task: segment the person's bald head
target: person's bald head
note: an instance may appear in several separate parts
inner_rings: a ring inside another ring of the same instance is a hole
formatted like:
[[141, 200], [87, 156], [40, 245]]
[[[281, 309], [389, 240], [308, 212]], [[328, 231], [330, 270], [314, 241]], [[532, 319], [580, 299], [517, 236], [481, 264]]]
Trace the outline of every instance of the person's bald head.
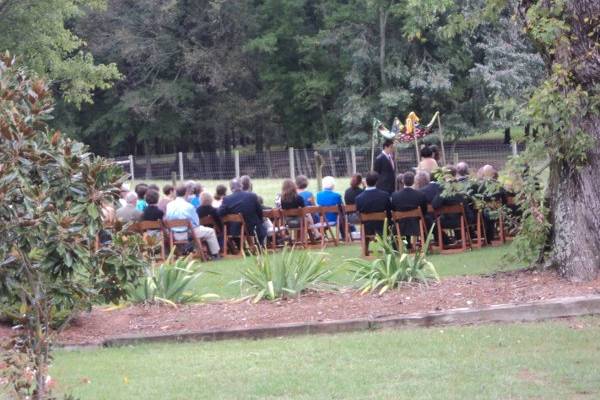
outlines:
[[459, 162], [456, 166], [457, 175], [460, 177], [468, 176], [469, 174], [469, 167], [467, 163], [465, 162]]
[[231, 192], [237, 192], [242, 191], [242, 185], [240, 181], [236, 178], [235, 178], [230, 181], [230, 188]]
[[483, 178], [487, 179], [491, 179], [495, 178], [497, 172], [496, 171], [494, 167], [488, 164], [489, 165], [484, 165], [482, 168], [482, 172]]
[[137, 194], [134, 192], [128, 192], [125, 198], [126, 203], [135, 206], [137, 202], [138, 198]]

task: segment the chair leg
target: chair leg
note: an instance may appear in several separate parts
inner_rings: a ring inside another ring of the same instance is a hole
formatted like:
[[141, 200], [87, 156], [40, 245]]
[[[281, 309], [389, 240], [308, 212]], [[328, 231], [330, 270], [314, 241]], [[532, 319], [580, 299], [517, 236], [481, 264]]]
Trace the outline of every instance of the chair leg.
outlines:
[[443, 229], [441, 223], [441, 218], [439, 217], [437, 217], [436, 221], [437, 225], [438, 237], [438, 244], [441, 252], [445, 250], [443, 240]]
[[466, 222], [464, 217], [461, 217], [461, 249], [465, 252], [467, 248], [466, 243], [468, 239], [467, 240], [467, 235], [469, 235], [465, 229], [466, 225], [465, 221]]

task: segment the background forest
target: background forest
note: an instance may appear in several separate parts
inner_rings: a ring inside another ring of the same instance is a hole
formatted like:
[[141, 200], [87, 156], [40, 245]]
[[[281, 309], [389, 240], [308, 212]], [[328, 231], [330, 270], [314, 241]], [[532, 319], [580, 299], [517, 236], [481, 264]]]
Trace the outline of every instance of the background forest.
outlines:
[[89, 144], [95, 153], [109, 155], [225, 150], [246, 145], [258, 151], [282, 146], [311, 147], [320, 144], [344, 146], [367, 143], [373, 116], [389, 124], [395, 115], [403, 118], [411, 110], [428, 120], [438, 109], [442, 114], [446, 133], [457, 138], [517, 124], [517, 118], [530, 93], [545, 76], [544, 62], [526, 40], [510, 4], [481, 0], [17, 0], [0, 0], [0, 48], [21, 56], [35, 71], [50, 78], [59, 102], [54, 125]]

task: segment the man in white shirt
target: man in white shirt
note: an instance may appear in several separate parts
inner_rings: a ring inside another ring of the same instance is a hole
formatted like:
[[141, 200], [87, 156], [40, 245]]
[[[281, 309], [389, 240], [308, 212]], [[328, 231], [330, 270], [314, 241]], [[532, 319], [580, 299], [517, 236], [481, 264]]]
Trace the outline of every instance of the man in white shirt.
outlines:
[[[200, 225], [199, 218], [194, 206], [185, 199], [187, 191], [185, 186], [179, 185], [176, 190], [176, 199], [167, 204], [165, 220], [169, 220], [186, 219], [190, 221], [195, 235], [200, 239], [206, 241], [211, 255], [214, 259], [219, 258], [220, 247], [214, 229]], [[187, 231], [184, 227], [172, 229], [177, 240], [183, 240], [187, 239]]]

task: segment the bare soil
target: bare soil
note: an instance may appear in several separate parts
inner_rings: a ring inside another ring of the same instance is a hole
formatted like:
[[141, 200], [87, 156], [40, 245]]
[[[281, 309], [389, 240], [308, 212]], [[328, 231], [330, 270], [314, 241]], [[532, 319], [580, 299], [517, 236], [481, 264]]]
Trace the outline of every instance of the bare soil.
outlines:
[[[59, 337], [59, 342], [67, 345], [86, 344], [98, 344], [107, 339], [127, 335], [150, 335], [236, 328], [254, 328], [283, 323], [317, 322], [347, 319], [372, 318], [463, 308], [477, 308], [497, 304], [520, 304], [547, 299], [600, 294], [600, 279], [588, 282], [576, 283], [562, 279], [554, 272], [517, 271], [500, 273], [488, 276], [472, 276], [447, 278], [428, 286], [412, 284], [388, 292], [381, 296], [369, 294], [363, 296], [351, 289], [335, 292], [307, 293], [299, 298], [276, 301], [264, 301], [254, 304], [249, 300], [215, 302], [174, 307], [162, 305], [144, 306], [130, 306], [119, 308], [96, 307], [89, 313], [81, 314]], [[0, 325], [0, 337], [11, 334], [11, 327]]]

